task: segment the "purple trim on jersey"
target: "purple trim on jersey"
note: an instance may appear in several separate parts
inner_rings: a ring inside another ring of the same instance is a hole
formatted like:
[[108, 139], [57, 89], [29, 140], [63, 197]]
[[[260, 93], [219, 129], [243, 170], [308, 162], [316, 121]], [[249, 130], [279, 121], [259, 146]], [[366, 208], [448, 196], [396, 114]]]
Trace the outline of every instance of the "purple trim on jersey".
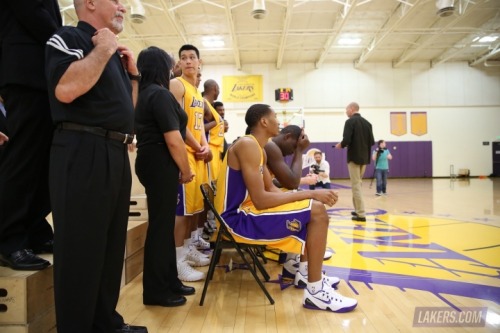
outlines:
[[184, 191], [183, 184], [179, 184], [178, 187], [178, 193], [176, 211], [176, 216], [184, 216], [186, 215], [185, 210], [185, 205], [184, 201], [185, 199], [184, 194], [185, 192]]
[[221, 215], [230, 229], [236, 234], [242, 237], [254, 240], [277, 240], [289, 237], [294, 237], [305, 241], [307, 233], [307, 224], [310, 220], [311, 214], [311, 202], [306, 209], [291, 211], [267, 211], [256, 214], [248, 214], [244, 211], [240, 209], [240, 205], [248, 199], [248, 193], [245, 186], [241, 171], [228, 167], [227, 172], [226, 193], [224, 206], [224, 211]]

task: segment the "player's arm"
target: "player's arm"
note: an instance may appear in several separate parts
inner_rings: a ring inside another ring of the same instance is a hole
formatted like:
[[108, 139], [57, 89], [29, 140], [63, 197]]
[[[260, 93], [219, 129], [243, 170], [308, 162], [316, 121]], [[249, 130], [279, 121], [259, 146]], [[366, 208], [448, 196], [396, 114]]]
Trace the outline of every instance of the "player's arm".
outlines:
[[185, 91], [184, 85], [177, 78], [173, 78], [175, 79], [170, 80], [169, 87], [170, 92], [171, 92], [181, 107], [184, 108], [183, 98]]
[[[194, 154], [196, 154], [196, 158], [200, 160], [205, 160], [203, 161], [207, 162], [211, 161], [213, 157], [209, 147], [208, 144], [206, 136], [203, 134], [201, 136], [199, 144], [200, 144], [200, 149]], [[202, 133], [205, 133], [204, 124], [200, 124], [201, 129], [200, 129]]]
[[83, 58], [72, 62], [60, 78], [55, 88], [55, 95], [58, 100], [63, 103], [71, 103], [77, 98], [87, 93], [97, 82], [101, 76], [109, 60], [116, 51], [118, 47], [115, 34], [106, 27], [95, 32], [92, 41], [95, 46], [89, 54]]
[[194, 137], [190, 130], [187, 127], [186, 130], [186, 134], [185, 143], [195, 151], [199, 151], [201, 148], [201, 147], [199, 143]]
[[[298, 163], [294, 163], [296, 164], [294, 169], [291, 169], [284, 160], [282, 152], [279, 148], [274, 142], [271, 141], [266, 144], [264, 148], [266, 152], [267, 156], [267, 165], [269, 169], [274, 175], [282, 187], [289, 189], [297, 189], [300, 183], [301, 173], [302, 169], [297, 167]], [[303, 156], [300, 156], [301, 161]], [[296, 157], [294, 154], [294, 159]]]
[[205, 124], [204, 122], [205, 132], [207, 133], [214, 127], [218, 124], [217, 123], [212, 113], [208, 104], [209, 103], [205, 98], [204, 101], [204, 118]]

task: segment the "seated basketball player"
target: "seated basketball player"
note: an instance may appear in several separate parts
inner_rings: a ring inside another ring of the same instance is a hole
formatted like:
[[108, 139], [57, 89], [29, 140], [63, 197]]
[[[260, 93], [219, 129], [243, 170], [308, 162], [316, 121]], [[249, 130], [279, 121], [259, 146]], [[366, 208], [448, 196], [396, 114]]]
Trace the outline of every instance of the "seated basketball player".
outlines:
[[[317, 178], [315, 174], [309, 174], [305, 177], [301, 177], [302, 173], [302, 153], [310, 144], [308, 137], [300, 127], [296, 125], [288, 125], [281, 130], [279, 134], [271, 139], [264, 147], [267, 157], [267, 166], [273, 177], [273, 183], [278, 187], [290, 190], [296, 190], [300, 184], [305, 184], [311, 185], [317, 183]], [[300, 274], [296, 274], [298, 269], [298, 259], [296, 254], [292, 253], [288, 253], [283, 267], [282, 277], [286, 279], [294, 279], [294, 285], [300, 288], [304, 288], [305, 284]], [[333, 252], [327, 249], [324, 254], [323, 261], [332, 258]], [[330, 277], [332, 287], [336, 287], [341, 280], [336, 277]], [[292, 154], [292, 161], [290, 166], [285, 162], [284, 157]]]
[[329, 219], [324, 204], [333, 205], [337, 202], [337, 195], [333, 190], [325, 189], [314, 191], [283, 192], [273, 185], [271, 177], [266, 165], [266, 154], [263, 148], [270, 138], [279, 134], [279, 123], [274, 112], [268, 105], [256, 104], [248, 109], [245, 118], [248, 127], [246, 136], [240, 138], [231, 145], [224, 160], [217, 184], [216, 207], [226, 222], [230, 231], [237, 241], [266, 245], [281, 249], [282, 251], [302, 254], [299, 270], [307, 282], [304, 291], [303, 304], [306, 308], [344, 312], [353, 310], [358, 302], [354, 299], [342, 296], [335, 291], [322, 273], [322, 265]]

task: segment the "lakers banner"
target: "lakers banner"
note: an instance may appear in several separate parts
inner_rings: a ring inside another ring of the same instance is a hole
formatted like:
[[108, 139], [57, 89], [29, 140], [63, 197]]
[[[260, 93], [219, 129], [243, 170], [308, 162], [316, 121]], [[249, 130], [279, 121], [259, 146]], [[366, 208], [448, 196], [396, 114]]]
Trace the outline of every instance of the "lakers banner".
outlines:
[[407, 119], [406, 112], [391, 112], [390, 114], [391, 130], [391, 134], [398, 136], [403, 136], [401, 135], [407, 134]]
[[263, 94], [262, 75], [250, 75], [248, 76], [223, 76], [223, 102], [263, 102]]
[[427, 134], [427, 113], [425, 112], [411, 112], [411, 133], [415, 135], [419, 136]]

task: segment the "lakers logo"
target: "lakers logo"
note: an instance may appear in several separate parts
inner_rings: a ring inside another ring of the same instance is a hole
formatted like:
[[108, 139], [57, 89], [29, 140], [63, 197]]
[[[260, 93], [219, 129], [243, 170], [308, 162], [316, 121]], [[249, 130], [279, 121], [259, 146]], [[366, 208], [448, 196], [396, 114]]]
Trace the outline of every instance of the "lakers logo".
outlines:
[[362, 282], [367, 285], [378, 284], [393, 286], [403, 290], [410, 288], [432, 293], [449, 305], [454, 306], [451, 302], [440, 295], [447, 294], [468, 297], [480, 298], [500, 303], [500, 258], [493, 248], [498, 247], [500, 232], [498, 227], [471, 222], [410, 215], [390, 215], [381, 210], [367, 213], [367, 223], [353, 224], [350, 218], [350, 209], [333, 209], [328, 211], [330, 216], [330, 229], [335, 236], [330, 238], [330, 244], [335, 250], [333, 261], [336, 265], [330, 272], [349, 280]]
[[301, 230], [301, 223], [299, 220], [295, 219], [291, 221], [289, 220], [286, 221], [286, 225], [287, 229], [293, 232], [297, 232]]
[[203, 102], [202, 100], [198, 100], [194, 97], [193, 97], [190, 107], [196, 107], [203, 108], [204, 106]]

